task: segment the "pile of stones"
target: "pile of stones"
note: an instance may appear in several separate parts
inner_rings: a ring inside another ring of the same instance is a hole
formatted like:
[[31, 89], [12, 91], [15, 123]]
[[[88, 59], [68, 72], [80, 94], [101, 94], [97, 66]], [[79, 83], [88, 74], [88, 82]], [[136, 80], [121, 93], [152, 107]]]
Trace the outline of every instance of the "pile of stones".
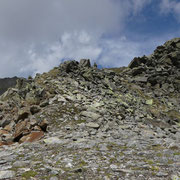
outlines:
[[154, 87], [158, 89], [161, 88], [165, 90], [169, 93], [176, 91], [176, 92], [180, 92], [180, 42], [180, 38], [176, 38], [172, 40], [167, 42], [163, 45], [162, 46], [158, 46], [152, 55], [135, 58], [132, 60], [128, 67], [131, 69], [130, 73], [133, 78], [134, 82], [136, 82], [145, 83], [147, 87], [152, 86], [156, 86]]

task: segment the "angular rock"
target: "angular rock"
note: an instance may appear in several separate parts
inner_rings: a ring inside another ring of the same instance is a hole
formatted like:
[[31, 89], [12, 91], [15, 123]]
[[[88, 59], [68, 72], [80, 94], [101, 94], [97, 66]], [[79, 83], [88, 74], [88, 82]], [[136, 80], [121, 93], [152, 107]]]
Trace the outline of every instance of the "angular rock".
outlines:
[[71, 61], [66, 61], [62, 64], [60, 66], [61, 69], [67, 73], [73, 72], [73, 71], [78, 69], [78, 65], [79, 63], [77, 61], [73, 60]]
[[4, 127], [3, 128], [7, 125], [11, 123], [10, 122], [13, 120], [9, 119], [4, 118], [4, 119], [0, 121], [0, 127]]
[[145, 77], [141, 76], [143, 77], [137, 77], [133, 79], [137, 82], [141, 82], [146, 83], [148, 82], [148, 77], [144, 76]]
[[132, 72], [132, 76], [136, 76], [143, 73], [145, 71], [144, 67], [138, 66], [140, 67], [137, 67], [133, 68], [131, 74]]
[[90, 122], [86, 124], [86, 126], [91, 128], [98, 129], [100, 127], [99, 124], [91, 122]]
[[37, 113], [41, 110], [39, 106], [31, 106], [30, 109], [31, 114], [33, 115]]
[[19, 122], [15, 127], [14, 140], [16, 142], [18, 142], [21, 137], [22, 137], [24, 132], [28, 131], [27, 125], [27, 121], [23, 121]]
[[146, 104], [148, 105], [152, 105], [153, 103], [153, 99], [148, 99], [150, 100], [146, 100]]
[[49, 137], [51, 138], [44, 139], [44, 142], [47, 144], [61, 144], [65, 142], [57, 137]]
[[148, 60], [146, 56], [141, 57], [143, 58], [137, 57], [136, 57], [132, 60], [128, 66], [128, 67], [132, 69], [133, 68], [137, 67], [141, 64], [145, 64], [147, 61]]
[[88, 59], [81, 59], [79, 65], [79, 66], [84, 67], [90, 68], [91, 66], [90, 60]]
[[30, 134], [26, 135], [21, 138], [20, 138], [19, 142], [21, 143], [26, 142], [33, 142], [38, 140], [44, 136], [44, 132], [42, 131], [34, 131], [33, 133], [33, 130]]
[[25, 109], [20, 109], [18, 112], [18, 114], [17, 121], [26, 119], [26, 117], [27, 119], [29, 115], [29, 111]]
[[101, 116], [101, 115], [93, 112], [87, 111], [83, 111], [82, 110], [81, 115], [92, 119], [92, 120], [96, 120], [100, 118]]

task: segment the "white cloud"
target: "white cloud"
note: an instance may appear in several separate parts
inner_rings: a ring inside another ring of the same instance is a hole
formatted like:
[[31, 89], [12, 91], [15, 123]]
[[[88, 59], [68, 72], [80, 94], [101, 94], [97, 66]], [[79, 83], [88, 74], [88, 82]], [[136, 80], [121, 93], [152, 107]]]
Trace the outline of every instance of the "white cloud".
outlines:
[[134, 41], [128, 38], [123, 36], [117, 39], [106, 39], [102, 41], [101, 42], [102, 51], [101, 52], [100, 57], [98, 60], [98, 64], [102, 65], [105, 67], [116, 67], [127, 66], [134, 57], [140, 57], [144, 55], [148, 55], [147, 56], [153, 53], [153, 52], [157, 46], [162, 44], [166, 41], [172, 38], [172, 35], [167, 35], [167, 33], [165, 37], [159, 37], [148, 39], [143, 39], [138, 41]]
[[179, 2], [175, 0], [161, 0], [160, 6], [160, 10], [162, 11], [159, 11], [163, 14], [167, 14], [166, 15], [170, 13], [172, 13], [176, 19], [180, 22], [180, 2]]
[[32, 46], [31, 50], [29, 50], [28, 54], [29, 58], [29, 63], [23, 66], [20, 70], [24, 75], [25, 73], [26, 72], [33, 72], [34, 76], [37, 73], [41, 73], [49, 70], [55, 66], [59, 65], [62, 60], [64, 59], [79, 60], [82, 58], [89, 58], [93, 60], [98, 59], [99, 55], [102, 53], [102, 49], [98, 44], [98, 39], [97, 39], [86, 32], [84, 31], [79, 31], [81, 32], [65, 33], [64, 33], [60, 39], [60, 41], [50, 45], [46, 45], [45, 50], [46, 48], [45, 52], [41, 53], [37, 51]]
[[[134, 16], [140, 12], [152, 0], [67, 0], [16, 0], [0, 0], [0, 66], [0, 77], [17, 75], [20, 76], [27, 76], [34, 73], [47, 71], [53, 67], [59, 64], [62, 59], [74, 59], [89, 58], [105, 66], [117, 66], [128, 64], [132, 57], [139, 54], [139, 45], [129, 40], [122, 40], [120, 37], [112, 40], [111, 35], [118, 34], [122, 37], [122, 32], [125, 27], [126, 21], [129, 16]], [[110, 38], [102, 38], [104, 35]]]
[[94, 37], [83, 30], [82, 32], [78, 32], [68, 33], [63, 34], [59, 42], [54, 44], [51, 46], [47, 46], [46, 48], [48, 52], [44, 52], [43, 54], [36, 52], [33, 48], [29, 51], [29, 55], [30, 59], [29, 64], [25, 65], [21, 70], [22, 73], [33, 71], [34, 75], [39, 72], [41, 73], [47, 71], [60, 63], [60, 60], [67, 59], [72, 59], [79, 60], [82, 58], [90, 58], [92, 63], [95, 62], [100, 65], [106, 67], [126, 66], [129, 62], [134, 56], [142, 55], [140, 43], [134, 42], [128, 40], [124, 37], [117, 39], [102, 39], [99, 37]]
[[100, 36], [92, 36], [94, 35], [86, 32], [87, 31], [82, 31], [78, 32], [76, 31], [72, 33], [64, 33], [61, 38], [59, 42], [52, 45], [46, 45], [44, 49], [47, 49], [42, 53], [40, 53], [32, 46], [28, 53], [29, 60], [27, 64], [20, 69], [21, 73], [25, 74], [27, 72], [32, 72], [34, 76], [37, 73], [41, 73], [49, 70], [55, 66], [58, 66], [60, 62], [64, 59], [68, 60], [71, 59], [79, 60], [82, 58], [86, 58], [91, 59], [92, 65], [95, 61], [99, 65], [106, 67], [114, 67], [127, 66], [130, 61], [136, 56], [143, 56], [145, 53], [150, 54], [154, 50], [156, 46], [165, 42], [169, 37], [153, 39], [144, 42], [140, 41], [138, 42], [132, 41], [126, 37], [122, 36], [123, 37], [113, 39], [105, 38], [102, 39]]

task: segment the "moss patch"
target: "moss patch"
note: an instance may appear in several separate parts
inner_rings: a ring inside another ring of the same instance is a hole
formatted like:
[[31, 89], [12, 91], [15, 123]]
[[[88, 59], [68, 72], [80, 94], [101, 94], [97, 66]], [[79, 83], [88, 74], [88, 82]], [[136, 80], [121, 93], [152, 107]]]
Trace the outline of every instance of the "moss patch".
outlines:
[[172, 111], [168, 111], [167, 116], [168, 114], [169, 118], [176, 120], [178, 120], [179, 124], [180, 122], [180, 113], [174, 110], [170, 110]]
[[145, 160], [146, 163], [150, 165], [154, 164], [153, 160]]
[[180, 157], [180, 152], [176, 152], [172, 155], [179, 155]]
[[159, 167], [157, 166], [151, 166], [151, 170], [154, 171], [159, 171]]
[[156, 151], [159, 151], [164, 149], [166, 148], [161, 145], [155, 145], [148, 148], [148, 149]]
[[26, 171], [28, 172], [24, 172], [22, 175], [22, 177], [26, 178], [27, 179], [32, 178], [30, 177], [35, 177], [37, 174], [37, 172], [33, 171]]

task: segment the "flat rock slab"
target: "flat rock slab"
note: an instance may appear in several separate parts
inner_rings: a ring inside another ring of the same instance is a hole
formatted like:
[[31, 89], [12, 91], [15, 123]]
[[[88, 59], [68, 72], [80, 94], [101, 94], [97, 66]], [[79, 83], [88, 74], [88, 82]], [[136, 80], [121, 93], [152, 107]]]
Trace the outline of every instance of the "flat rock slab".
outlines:
[[87, 111], [82, 111], [81, 114], [82, 115], [86, 117], [93, 118], [91, 119], [96, 120], [100, 118], [101, 116], [101, 115], [93, 112]]
[[7, 179], [15, 177], [15, 173], [16, 172], [12, 171], [6, 170], [8, 171], [0, 171], [0, 179]]
[[5, 151], [1, 151], [0, 154], [0, 158], [3, 158], [9, 156], [13, 154], [12, 152]]
[[69, 140], [64, 140], [60, 139], [57, 137], [49, 137], [51, 138], [44, 139], [44, 142], [47, 144], [63, 144], [67, 142]]
[[138, 82], [142, 82], [146, 83], [148, 81], [148, 77], [137, 77], [133, 79]]
[[91, 122], [89, 123], [87, 123], [86, 126], [91, 128], [98, 129], [100, 127], [99, 124]]
[[38, 140], [42, 137], [44, 136], [44, 132], [42, 131], [33, 131], [35, 132], [31, 132], [31, 133], [27, 135], [22, 137], [20, 140], [21, 144], [23, 142], [33, 142]]
[[152, 105], [153, 103], [153, 99], [150, 99], [146, 101], [147, 106], [148, 105]]

